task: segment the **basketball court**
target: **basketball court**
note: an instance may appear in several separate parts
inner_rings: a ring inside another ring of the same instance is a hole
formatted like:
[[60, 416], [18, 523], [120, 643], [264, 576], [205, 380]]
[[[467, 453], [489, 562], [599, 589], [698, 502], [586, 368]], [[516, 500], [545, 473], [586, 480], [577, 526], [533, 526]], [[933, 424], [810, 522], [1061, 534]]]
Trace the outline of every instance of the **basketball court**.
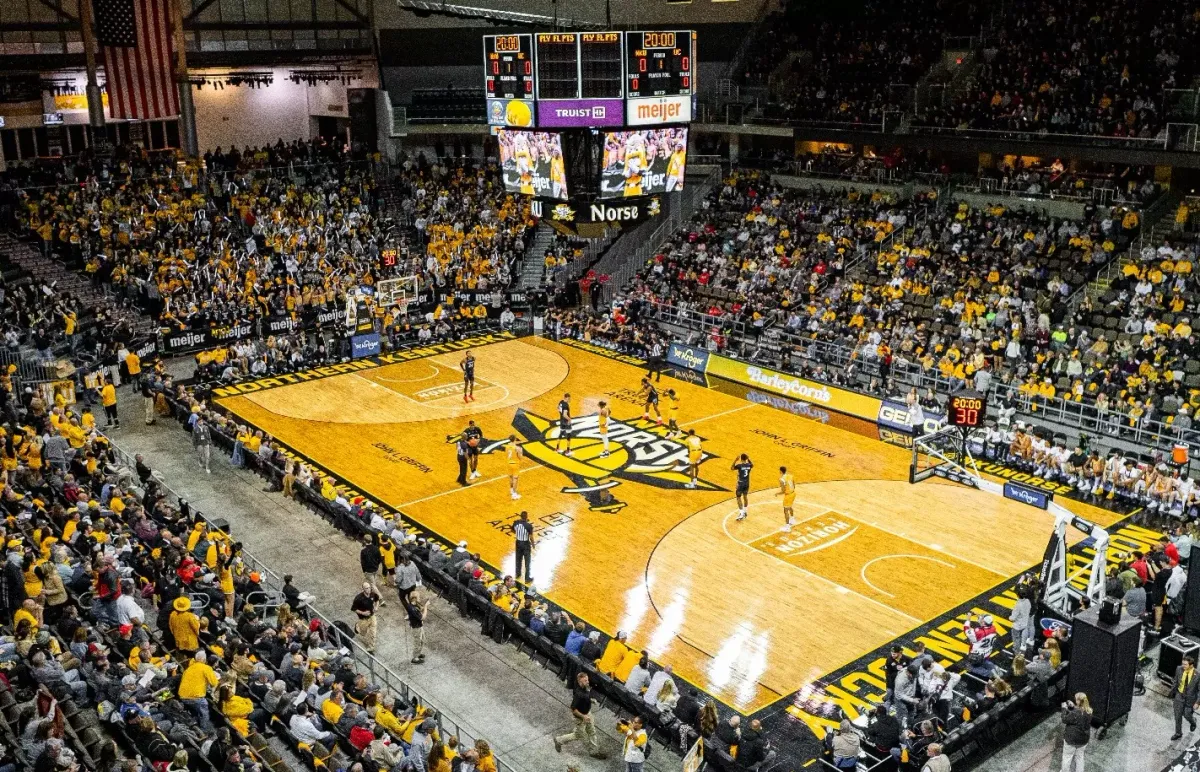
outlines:
[[[679, 422], [705, 439], [699, 486], [690, 490], [677, 468], [687, 451], [652, 420], [644, 421], [637, 393], [644, 370], [632, 359], [581, 344], [525, 336], [476, 347], [476, 401], [463, 403], [459, 350], [376, 364], [361, 360], [353, 372], [326, 371], [314, 379], [272, 383], [215, 401], [243, 421], [265, 431], [302, 457], [452, 543], [464, 538], [491, 565], [510, 573], [513, 565], [512, 521], [523, 508], [535, 524], [534, 584], [551, 602], [609, 634], [627, 631], [631, 643], [687, 681], [746, 715], [760, 710], [1007, 581], [1040, 562], [1055, 521], [1050, 513], [993, 494], [936, 479], [908, 484], [911, 451], [878, 441], [873, 424], [836, 416], [827, 423], [665, 375], [658, 388], [680, 394]], [[454, 439], [470, 417], [484, 430], [479, 479], [467, 487], [458, 487]], [[737, 522], [731, 463], [743, 451], [754, 462], [748, 519]], [[569, 391], [576, 421], [572, 458], [554, 451], [556, 404]], [[795, 527], [786, 534], [778, 491], [779, 466], [786, 465], [796, 478]], [[510, 435], [524, 448], [519, 501], [510, 500], [504, 446]], [[610, 404], [612, 455], [602, 458], [596, 416], [601, 399]], [[1120, 515], [1064, 499], [1063, 504], [1102, 527], [1115, 523]]]

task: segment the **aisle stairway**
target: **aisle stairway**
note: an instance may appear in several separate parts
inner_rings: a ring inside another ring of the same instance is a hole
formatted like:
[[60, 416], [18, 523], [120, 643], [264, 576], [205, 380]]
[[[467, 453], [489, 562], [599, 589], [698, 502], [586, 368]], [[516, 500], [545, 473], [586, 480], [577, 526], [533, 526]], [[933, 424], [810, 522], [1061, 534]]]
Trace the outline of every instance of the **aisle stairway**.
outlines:
[[154, 321], [141, 314], [140, 309], [114, 303], [115, 298], [77, 272], [50, 256], [44, 255], [31, 243], [18, 239], [11, 233], [0, 232], [0, 253], [6, 254], [12, 262], [29, 273], [35, 282], [54, 286], [59, 292], [69, 292], [81, 300], [84, 307], [88, 308], [99, 305], [105, 305], [112, 309], [118, 319], [127, 322], [135, 334], [149, 333], [158, 329]]
[[532, 239], [523, 254], [519, 277], [518, 290], [526, 292], [542, 287], [544, 279], [544, 259], [547, 248], [553, 243], [556, 233], [552, 227], [544, 223], [539, 223], [533, 234]]

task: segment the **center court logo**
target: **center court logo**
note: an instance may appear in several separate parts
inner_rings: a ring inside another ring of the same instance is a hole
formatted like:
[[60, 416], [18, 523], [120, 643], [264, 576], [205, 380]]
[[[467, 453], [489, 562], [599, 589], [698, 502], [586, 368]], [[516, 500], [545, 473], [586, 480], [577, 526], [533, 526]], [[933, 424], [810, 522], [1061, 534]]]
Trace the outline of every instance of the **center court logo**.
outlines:
[[[624, 482], [634, 482], [667, 489], [685, 490], [690, 478], [683, 469], [689, 451], [681, 442], [666, 437], [667, 428], [647, 419], [619, 420], [610, 417], [608, 424], [610, 454], [604, 457], [597, 413], [573, 419], [571, 433], [572, 456], [568, 456], [554, 449], [560, 430], [556, 421], [519, 409], [511, 425], [524, 440], [521, 445], [526, 457], [567, 476], [573, 484], [562, 488], [562, 492], [579, 494], [585, 498], [591, 510], [612, 513], [618, 512], [628, 504], [613, 496], [612, 490]], [[695, 490], [720, 491], [723, 487], [699, 478]], [[503, 448], [505, 441], [494, 442], [484, 441], [482, 453], [493, 453]], [[701, 458], [701, 465], [715, 456], [705, 451]]]

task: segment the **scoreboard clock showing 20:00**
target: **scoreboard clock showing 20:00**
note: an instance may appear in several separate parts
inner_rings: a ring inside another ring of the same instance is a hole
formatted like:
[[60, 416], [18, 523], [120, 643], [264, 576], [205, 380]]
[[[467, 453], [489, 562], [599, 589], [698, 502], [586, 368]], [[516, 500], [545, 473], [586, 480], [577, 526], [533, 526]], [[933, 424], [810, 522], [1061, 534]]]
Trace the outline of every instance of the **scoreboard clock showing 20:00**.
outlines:
[[981, 425], [985, 419], [987, 405], [985, 396], [975, 391], [951, 395], [948, 407], [948, 419], [950, 424], [965, 429], [972, 429]]

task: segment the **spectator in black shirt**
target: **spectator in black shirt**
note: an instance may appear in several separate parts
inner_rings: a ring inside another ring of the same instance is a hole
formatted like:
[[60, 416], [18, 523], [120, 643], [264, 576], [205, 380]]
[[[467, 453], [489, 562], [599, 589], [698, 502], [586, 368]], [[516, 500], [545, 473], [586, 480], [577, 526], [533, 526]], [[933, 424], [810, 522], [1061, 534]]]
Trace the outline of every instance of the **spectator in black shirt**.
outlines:
[[886, 705], [878, 705], [873, 709], [866, 733], [866, 740], [885, 757], [889, 754], [892, 749], [899, 747], [901, 736], [901, 726], [899, 721], [889, 710]]
[[674, 709], [675, 716], [684, 724], [694, 728], [696, 727], [701, 705], [698, 693], [694, 688], [690, 688], [680, 698]]
[[580, 658], [589, 662], [594, 662], [602, 656], [603, 652], [600, 646], [599, 641], [600, 634], [594, 630], [583, 642], [579, 654]]
[[889, 702], [893, 699], [896, 678], [899, 671], [905, 668], [909, 662], [908, 658], [903, 654], [902, 648], [898, 645], [893, 645], [885, 662], [885, 672], [886, 694], [885, 701]]
[[569, 618], [562, 611], [554, 615], [546, 625], [544, 633], [545, 637], [553, 643], [561, 646], [565, 646], [566, 641], [572, 629]]
[[561, 753], [563, 744], [578, 740], [584, 741], [588, 748], [590, 755], [598, 759], [606, 759], [607, 755], [600, 751], [593, 717], [591, 713], [593, 699], [589, 679], [586, 673], [581, 672], [576, 675], [570, 708], [575, 727], [571, 733], [553, 738], [555, 751]]
[[136, 461], [135, 466], [136, 473], [140, 482], [144, 485], [150, 480], [152, 473], [151, 468], [145, 464], [142, 454], [138, 454], [134, 457]]
[[360, 553], [360, 564], [363, 575], [363, 581], [377, 590], [376, 577], [382, 564], [382, 556], [378, 545], [374, 537], [369, 534], [363, 537], [364, 545]]
[[763, 733], [760, 721], [756, 719], [751, 721], [749, 727], [742, 733], [737, 760], [740, 765], [753, 768], [757, 765], [760, 769], [770, 766], [777, 754]]
[[730, 749], [739, 745], [741, 740], [740, 717], [736, 714], [731, 716], [725, 721], [719, 723], [716, 732], [716, 738], [726, 745]]
[[284, 584], [281, 591], [291, 609], [298, 613], [301, 605], [300, 594], [299, 590], [292, 584], [293, 576], [288, 574], [283, 577]]
[[376, 615], [376, 609], [380, 602], [380, 597], [377, 591], [370, 582], [364, 581], [361, 592], [356, 595], [352, 602], [352, 610], [356, 615], [355, 633], [366, 650], [370, 653], [374, 653], [375, 648], [378, 622]]

